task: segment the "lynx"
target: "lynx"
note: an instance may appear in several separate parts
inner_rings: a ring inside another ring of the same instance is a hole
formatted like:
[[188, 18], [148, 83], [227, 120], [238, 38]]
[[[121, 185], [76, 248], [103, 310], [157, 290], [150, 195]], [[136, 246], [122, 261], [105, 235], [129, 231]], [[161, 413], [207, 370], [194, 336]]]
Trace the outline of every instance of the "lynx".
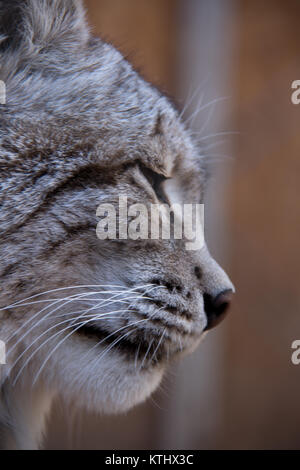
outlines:
[[143, 401], [156, 389], [169, 363], [194, 350], [205, 332], [220, 321], [228, 307], [234, 288], [227, 276], [211, 256], [206, 246], [196, 251], [186, 251], [184, 240], [99, 240], [96, 235], [96, 210], [100, 203], [118, 204], [119, 196], [126, 196], [130, 203], [155, 204], [161, 202], [202, 203], [206, 180], [206, 162], [175, 107], [157, 90], [140, 77], [116, 49], [90, 34], [80, 0], [1, 0], [0, 5], [0, 29], [1, 79], [6, 89], [5, 103], [1, 104], [0, 153], [0, 217], [1, 247], [0, 338], [6, 349], [5, 364], [0, 365], [0, 439], [2, 449], [35, 449], [40, 447], [47, 416], [54, 398], [60, 393], [67, 401], [97, 412], [120, 413]]

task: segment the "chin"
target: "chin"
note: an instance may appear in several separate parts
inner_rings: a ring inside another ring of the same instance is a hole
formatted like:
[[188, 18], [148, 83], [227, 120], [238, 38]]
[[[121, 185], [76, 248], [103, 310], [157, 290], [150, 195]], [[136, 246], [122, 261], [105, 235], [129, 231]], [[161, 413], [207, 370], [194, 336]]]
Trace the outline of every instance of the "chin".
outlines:
[[[157, 326], [157, 330], [149, 330], [145, 329], [135, 333], [131, 331], [124, 337], [118, 337], [113, 333], [109, 333], [98, 325], [86, 326], [79, 328], [68, 338], [64, 342], [62, 348], [54, 349], [40, 377], [47, 384], [47, 388], [52, 388], [60, 393], [66, 401], [94, 412], [107, 413], [118, 413], [126, 411], [147, 399], [160, 384], [167, 365], [172, 362], [193, 351], [198, 345], [203, 335], [203, 328], [201, 323], [198, 335], [184, 335], [176, 329], [171, 330], [168, 335], [162, 335], [161, 325]], [[47, 347], [49, 353], [49, 343]]]
[[105, 354], [105, 348], [92, 348], [88, 341], [77, 338], [65, 345], [63, 357], [58, 353], [53, 355], [41, 377], [48, 387], [52, 387], [61, 394], [64, 400], [72, 405], [83, 407], [89, 411], [112, 414], [124, 412], [144, 401], [154, 392], [161, 382], [166, 366], [165, 361], [160, 361], [141, 367], [140, 361], [136, 362], [118, 348], [113, 348]]

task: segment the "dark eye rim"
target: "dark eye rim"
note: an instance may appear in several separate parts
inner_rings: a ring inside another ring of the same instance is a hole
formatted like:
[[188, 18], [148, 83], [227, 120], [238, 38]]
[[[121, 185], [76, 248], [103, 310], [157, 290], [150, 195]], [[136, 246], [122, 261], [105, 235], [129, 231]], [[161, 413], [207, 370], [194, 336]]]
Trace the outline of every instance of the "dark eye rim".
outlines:
[[168, 201], [162, 187], [162, 183], [168, 179], [170, 179], [161, 174], [157, 173], [151, 169], [142, 164], [139, 165], [139, 166], [142, 173], [152, 187], [155, 192], [157, 196], [162, 202], [167, 203], [168, 203]]

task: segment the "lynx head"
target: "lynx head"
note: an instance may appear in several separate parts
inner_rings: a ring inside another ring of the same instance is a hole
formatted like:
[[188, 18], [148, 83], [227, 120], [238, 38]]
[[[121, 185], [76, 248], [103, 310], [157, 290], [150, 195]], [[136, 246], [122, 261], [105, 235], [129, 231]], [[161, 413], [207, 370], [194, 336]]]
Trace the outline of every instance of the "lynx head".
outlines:
[[0, 157], [1, 173], [1, 311], [0, 338], [7, 344], [7, 364], [2, 379], [22, 384], [41, 383], [92, 409], [114, 412], [122, 411], [145, 399], [158, 385], [168, 362], [195, 348], [204, 332], [217, 323], [228, 306], [233, 288], [227, 276], [210, 255], [205, 245], [198, 250], [186, 250], [185, 239], [101, 240], [96, 236], [96, 209], [102, 202], [118, 207], [119, 196], [127, 197], [128, 204], [140, 203], [145, 204], [202, 203], [206, 176], [204, 160], [175, 108], [162, 94], [143, 80], [113, 47], [90, 35], [80, 0], [27, 0], [23, 1], [0, 1], [1, 55], [1, 80], [6, 84], [6, 104], [1, 105]]

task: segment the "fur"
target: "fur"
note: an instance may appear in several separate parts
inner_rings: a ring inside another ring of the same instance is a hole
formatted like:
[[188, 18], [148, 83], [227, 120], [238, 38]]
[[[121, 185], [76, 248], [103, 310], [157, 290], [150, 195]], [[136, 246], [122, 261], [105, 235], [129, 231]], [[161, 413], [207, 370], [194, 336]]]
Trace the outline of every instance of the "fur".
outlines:
[[[183, 240], [101, 241], [96, 238], [96, 209], [100, 202], [117, 203], [119, 195], [127, 195], [129, 202], [158, 203], [157, 195], [141, 171], [143, 166], [170, 179], [164, 185], [165, 197], [183, 202], [201, 202], [205, 184], [205, 166], [198, 149], [176, 110], [164, 96], [139, 76], [115, 48], [90, 35], [81, 2], [76, 0], [44, 0], [0, 1], [1, 78], [6, 84], [6, 105], [0, 105], [0, 205], [1, 260], [0, 337], [7, 345], [7, 364], [0, 367], [0, 440], [3, 448], [39, 448], [53, 397], [60, 393], [68, 401], [98, 412], [121, 412], [146, 399], [158, 385], [169, 361], [195, 349], [206, 326], [203, 293], [214, 294], [233, 287], [226, 274], [211, 257], [206, 247], [198, 252], [186, 252]], [[83, 318], [80, 313], [96, 306], [99, 299], [103, 301], [96, 313], [107, 316], [94, 318], [92, 324], [113, 340], [117, 331], [129, 333], [127, 338], [116, 337], [116, 346], [104, 339], [97, 344], [94, 337], [62, 329]], [[121, 289], [123, 297], [103, 302]], [[107, 313], [121, 310], [120, 315]]]

